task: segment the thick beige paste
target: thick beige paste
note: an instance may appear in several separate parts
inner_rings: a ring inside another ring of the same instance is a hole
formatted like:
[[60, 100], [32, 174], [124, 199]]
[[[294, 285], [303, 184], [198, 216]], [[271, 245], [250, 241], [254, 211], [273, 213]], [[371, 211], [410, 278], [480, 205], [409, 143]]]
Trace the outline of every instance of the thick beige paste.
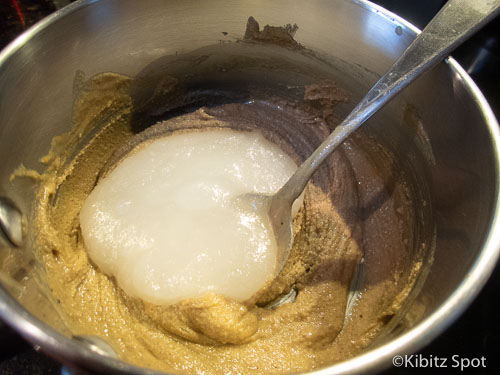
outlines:
[[[35, 175], [23, 166], [14, 174], [35, 177], [39, 184], [34, 222], [38, 254], [45, 266], [44, 276], [65, 323], [75, 335], [97, 335], [103, 337], [122, 359], [137, 365], [176, 373], [199, 374], [275, 374], [307, 371], [353, 357], [367, 347], [399, 309], [412, 286], [418, 267], [407, 262], [413, 244], [411, 198], [403, 175], [394, 173], [390, 153], [368, 137], [358, 134], [343, 144], [316, 174], [306, 189], [304, 204], [294, 222], [295, 240], [289, 260], [279, 277], [250, 300], [242, 304], [214, 294], [168, 306], [159, 306], [127, 296], [117, 285], [114, 279], [104, 274], [89, 259], [79, 229], [79, 212], [84, 201], [99, 179], [140, 143], [175, 132], [198, 131], [209, 128], [230, 128], [243, 131], [259, 128], [267, 139], [277, 144], [298, 163], [302, 162], [338, 122], [334, 105], [348, 101], [349, 95], [336, 84], [305, 65], [246, 55], [245, 45], [236, 43], [160, 61], [151, 71], [135, 80], [107, 72], [85, 81], [80, 76], [77, 81], [72, 132], [54, 138], [50, 152], [41, 161], [47, 166], [43, 175]], [[194, 99], [188, 92], [203, 93], [204, 87], [182, 83], [210, 74], [235, 83], [246, 66], [249, 80], [265, 84], [271, 80], [265, 72], [273, 71], [280, 87], [285, 87], [286, 96], [280, 97], [271, 86], [259, 91], [249, 83], [243, 94], [253, 100], [236, 100], [231, 104], [212, 104], [188, 113], [178, 113], [150, 128], [142, 119], [161, 115], [160, 106], [166, 111], [192, 104]], [[291, 26], [284, 35], [277, 27], [262, 31], [252, 18], [246, 36], [253, 49], [260, 48], [253, 42], [278, 43], [299, 52], [305, 62], [309, 55], [290, 37], [297, 29]], [[289, 69], [298, 82], [294, 85], [280, 84], [280, 77], [290, 78]], [[356, 291], [351, 299], [350, 288]]]
[[[128, 94], [129, 78], [118, 75], [104, 74], [87, 81], [75, 104], [75, 130], [54, 140], [51, 151], [43, 160], [48, 169], [41, 177], [36, 221], [40, 254], [46, 266], [46, 278], [67, 325], [75, 334], [100, 335], [114, 347], [120, 358], [141, 366], [179, 373], [231, 373], [254, 374], [306, 371], [351, 357], [367, 346], [397, 309], [408, 288], [408, 280], [402, 277], [409, 223], [409, 216], [403, 181], [397, 182], [390, 197], [375, 163], [368, 158], [365, 148], [376, 146], [355, 138], [340, 148], [307, 188], [303, 207], [294, 223], [295, 239], [290, 259], [280, 276], [252, 300], [242, 304], [214, 295], [169, 306], [158, 306], [128, 297], [117, 286], [114, 280], [103, 273], [89, 261], [79, 229], [78, 215], [82, 204], [100, 176], [136, 145], [146, 140], [173, 132], [229, 127], [241, 130], [257, 127], [262, 128], [264, 135], [299, 161], [301, 156], [266, 125], [270, 122], [303, 121], [294, 107], [287, 116], [267, 103], [228, 104], [175, 117], [134, 136], [130, 128], [131, 102]], [[345, 319], [349, 288], [355, 270], [363, 255], [365, 262], [360, 297]], [[293, 289], [297, 292], [296, 301], [277, 305], [271, 302]], [[82, 139], [86, 146], [74, 155]], [[319, 126], [316, 131], [323, 134], [329, 130]], [[309, 87], [307, 93], [318, 89]]]

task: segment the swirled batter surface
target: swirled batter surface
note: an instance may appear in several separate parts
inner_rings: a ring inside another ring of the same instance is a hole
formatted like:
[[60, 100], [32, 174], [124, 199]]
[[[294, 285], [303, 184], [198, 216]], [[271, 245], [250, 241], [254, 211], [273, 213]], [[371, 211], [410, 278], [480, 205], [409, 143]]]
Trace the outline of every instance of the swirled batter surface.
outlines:
[[[130, 93], [135, 89], [130, 78], [114, 74], [102, 74], [82, 83], [74, 108], [74, 130], [54, 139], [50, 153], [42, 160], [48, 167], [41, 177], [35, 222], [37, 229], [37, 246], [46, 268], [45, 276], [66, 324], [76, 334], [99, 335], [112, 345], [121, 358], [136, 365], [178, 373], [201, 374], [273, 374], [306, 371], [352, 357], [365, 348], [398, 310], [411, 285], [405, 270], [405, 262], [412, 239], [412, 220], [411, 201], [404, 176], [389, 173], [390, 153], [368, 137], [357, 135], [340, 147], [317, 173], [306, 189], [303, 207], [294, 220], [295, 240], [289, 261], [279, 276], [244, 304], [213, 293], [167, 306], [144, 301], [126, 294], [118, 286], [115, 279], [101, 271], [90, 259], [81, 235], [79, 217], [82, 205], [98, 180], [139, 143], [178, 132], [212, 129], [260, 130], [265, 138], [276, 144], [299, 164], [331, 130], [335, 120], [331, 104], [347, 100], [348, 95], [333, 82], [323, 80], [294, 89], [303, 96], [297, 100], [279, 97], [267, 92], [249, 101], [214, 105], [175, 115], [143, 131], [135, 129], [138, 104]], [[179, 77], [168, 76], [163, 79], [160, 92], [169, 97], [179, 97]], [[361, 278], [354, 277], [360, 260], [364, 259]], [[139, 103], [145, 108], [158, 98], [155, 92], [149, 101]], [[350, 290], [354, 285], [357, 298], [350, 300]], [[185, 60], [199, 66], [203, 66], [199, 59]]]

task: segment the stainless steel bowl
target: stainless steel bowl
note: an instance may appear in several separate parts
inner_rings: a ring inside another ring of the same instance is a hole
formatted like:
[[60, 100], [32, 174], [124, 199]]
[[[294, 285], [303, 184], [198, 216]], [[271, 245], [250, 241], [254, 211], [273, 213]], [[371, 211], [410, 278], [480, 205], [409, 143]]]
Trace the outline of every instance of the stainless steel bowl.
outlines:
[[[100, 72], [111, 71], [133, 76], [161, 56], [183, 52], [225, 41], [234, 41], [243, 35], [247, 18], [252, 15], [263, 24], [281, 25], [293, 22], [300, 26], [295, 39], [336, 66], [343, 84], [351, 90], [354, 104], [402, 52], [419, 31], [404, 20], [369, 2], [360, 0], [321, 1], [277, 0], [270, 2], [239, 0], [230, 3], [220, 0], [199, 1], [149, 0], [85, 0], [72, 4], [37, 24], [9, 45], [0, 55], [0, 197], [9, 198], [0, 200], [0, 222], [5, 233], [16, 233], [16, 206], [28, 219], [33, 206], [34, 194], [31, 184], [12, 184], [8, 176], [22, 163], [33, 168], [38, 165], [37, 160], [48, 151], [51, 138], [71, 128], [72, 95], [75, 72], [82, 70], [89, 76]], [[429, 201], [422, 204], [431, 211], [435, 233], [435, 250], [427, 253], [427, 262], [434, 258], [426, 278], [421, 277], [415, 290], [417, 294], [406, 308], [406, 324], [391, 327], [365, 353], [310, 374], [343, 374], [375, 371], [388, 366], [394, 356], [414, 352], [432, 340], [454, 321], [473, 300], [492, 272], [500, 251], [499, 191], [500, 137], [497, 122], [480, 91], [459, 65], [451, 58], [422, 77], [366, 125], [370, 132], [381, 135], [389, 145], [399, 143], [399, 156], [405, 159], [403, 138], [419, 151], [423, 165], [419, 178], [428, 190]], [[113, 373], [150, 373], [145, 370], [99, 353], [82, 340], [74, 340], [50, 309], [37, 308], [43, 304], [43, 292], [16, 289], [16, 278], [23, 278], [23, 274], [0, 277], [0, 316], [32, 343], [68, 366]], [[23, 262], [29, 265], [34, 250], [5, 240], [0, 250], [0, 260], [17, 259], [19, 270]], [[18, 303], [19, 293], [33, 293], [32, 303]], [[405, 125], [409, 121], [414, 124], [413, 131]], [[409, 119], [405, 109], [412, 108]], [[9, 271], [3, 261], [3, 271]]]

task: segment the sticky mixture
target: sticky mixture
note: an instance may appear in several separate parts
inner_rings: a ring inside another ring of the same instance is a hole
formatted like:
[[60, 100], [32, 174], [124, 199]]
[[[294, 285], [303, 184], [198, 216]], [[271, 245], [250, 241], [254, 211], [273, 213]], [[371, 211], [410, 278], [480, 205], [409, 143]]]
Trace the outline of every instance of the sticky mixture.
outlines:
[[[195, 103], [186, 93], [197, 88], [184, 82], [215, 67], [214, 71], [228, 73], [232, 69], [241, 75], [241, 65], [250, 66], [250, 77], [261, 63], [266, 71], [272, 70], [270, 59], [260, 63], [254, 59], [235, 58], [230, 65], [222, 65], [216, 56], [203, 52], [182, 57], [182, 63], [191, 69], [189, 78], [175, 71], [175, 59], [162, 72], [158, 85], [151, 93], [141, 85], [148, 82], [146, 75], [136, 80], [108, 72], [78, 83], [74, 109], [74, 130], [53, 139], [50, 153], [41, 160], [47, 167], [40, 179], [35, 219], [37, 249], [46, 269], [45, 276], [61, 315], [74, 334], [101, 336], [113, 347], [121, 359], [140, 366], [177, 373], [196, 374], [274, 374], [304, 372], [353, 357], [369, 345], [400, 308], [412, 285], [419, 266], [408, 264], [408, 255], [413, 242], [411, 198], [403, 174], [394, 175], [387, 166], [390, 153], [368, 137], [358, 134], [343, 144], [316, 174], [306, 189], [303, 206], [294, 220], [295, 240], [289, 261], [279, 276], [251, 300], [241, 303], [213, 294], [167, 306], [157, 305], [126, 295], [113, 279], [91, 262], [81, 235], [79, 217], [82, 204], [101, 176], [140, 142], [178, 132], [211, 129], [260, 130], [265, 138], [276, 144], [299, 164], [336, 125], [331, 104], [348, 101], [348, 94], [330, 80], [313, 78], [311, 82], [300, 82], [281, 97], [273, 90], [264, 88], [261, 92], [249, 85], [245, 94], [252, 97], [231, 102], [207, 103], [205, 98]], [[306, 77], [297, 67], [293, 77]], [[286, 64], [279, 63], [278, 80]], [[160, 114], [172, 113], [158, 123]], [[216, 60], [212, 66], [203, 65], [211, 59]], [[160, 99], [169, 104], [160, 109]], [[196, 110], [189, 106], [201, 103]]]

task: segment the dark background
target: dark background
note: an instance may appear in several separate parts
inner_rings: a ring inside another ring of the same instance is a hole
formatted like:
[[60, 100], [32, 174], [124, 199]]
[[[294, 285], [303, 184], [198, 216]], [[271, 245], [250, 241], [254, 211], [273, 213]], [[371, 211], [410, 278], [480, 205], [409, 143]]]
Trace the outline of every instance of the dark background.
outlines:
[[[500, 310], [496, 305], [500, 295], [500, 268], [498, 264], [493, 275], [478, 297], [461, 317], [447, 330], [429, 345], [419, 352], [424, 358], [443, 357], [448, 359], [448, 368], [391, 368], [382, 374], [387, 375], [396, 375], [410, 372], [430, 374], [460, 374], [460, 369], [452, 368], [452, 356], [457, 355], [462, 358], [486, 357], [486, 369], [465, 369], [464, 373], [500, 374]], [[469, 73], [485, 95], [497, 117], [500, 118], [500, 18], [497, 18], [452, 54]], [[61, 374], [61, 365], [37, 351], [13, 331], [0, 321], [0, 375], [45, 374]], [[75, 0], [0, 0], [0, 48], [2, 48], [18, 35], [44, 17]], [[422, 29], [446, 2], [441, 0], [378, 0], [373, 1], [406, 19], [418, 27]]]

